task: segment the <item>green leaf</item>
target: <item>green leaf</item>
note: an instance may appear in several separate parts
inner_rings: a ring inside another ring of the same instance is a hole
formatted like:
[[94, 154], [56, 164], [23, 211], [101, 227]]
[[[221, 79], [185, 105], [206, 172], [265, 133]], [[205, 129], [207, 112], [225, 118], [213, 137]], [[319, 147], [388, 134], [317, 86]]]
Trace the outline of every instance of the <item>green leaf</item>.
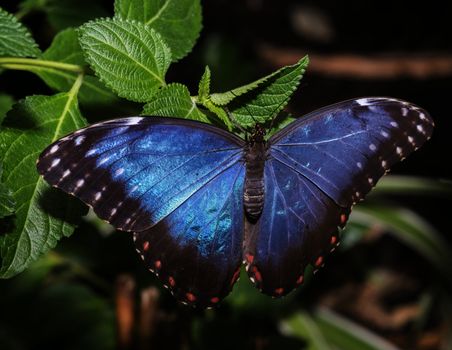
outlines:
[[12, 15], [0, 8], [0, 56], [34, 57], [40, 56], [40, 51], [36, 43], [31, 36], [28, 30]]
[[127, 20], [117, 19], [107, 19], [90, 22], [80, 28], [80, 42], [89, 63], [103, 82], [120, 96], [136, 102], [146, 102], [151, 100], [153, 95], [157, 92], [158, 88], [165, 85], [164, 77], [171, 62], [171, 52], [161, 37], [157, 32], [141, 23]]
[[139, 21], [153, 28], [161, 34], [163, 38], [170, 48], [173, 56], [173, 60], [177, 60], [183, 57], [191, 51], [199, 35], [202, 25], [201, 7], [200, 0], [162, 0], [158, 1], [138, 0], [115, 0], [115, 15], [124, 19], [135, 20]]
[[314, 317], [315, 323], [329, 343], [334, 345], [334, 349], [349, 350], [395, 350], [399, 349], [376, 334], [349, 320], [341, 316], [326, 308], [320, 308], [315, 312]]
[[216, 115], [226, 126], [226, 128], [230, 131], [234, 130], [233, 129], [233, 125], [231, 121], [229, 116], [224, 107], [215, 105], [213, 102], [208, 99], [204, 101], [203, 105], [210, 111]]
[[394, 235], [417, 252], [437, 270], [444, 278], [445, 282], [452, 286], [452, 249], [436, 230], [417, 214], [405, 208], [387, 205], [383, 206], [371, 205], [362, 205], [355, 207], [350, 218], [349, 222], [355, 224], [367, 227], [379, 227], [386, 230]]
[[[56, 35], [50, 47], [43, 53], [42, 58], [46, 60], [66, 63], [84, 66], [86, 65], [83, 52], [78, 41], [78, 36], [76, 30], [72, 28], [69, 28]], [[97, 77], [86, 75], [78, 95], [80, 102], [93, 105], [113, 103], [118, 100], [116, 96], [99, 81]], [[49, 86], [58, 91], [69, 91], [79, 75], [75, 72], [65, 71], [48, 67], [41, 67], [37, 66], [29, 69], [36, 74]]]
[[412, 176], [389, 175], [384, 177], [378, 182], [378, 186], [371, 193], [371, 195], [390, 194], [396, 194], [419, 195], [421, 194], [431, 196], [446, 196], [450, 197], [452, 194], [452, 184], [450, 181], [424, 178]]
[[210, 70], [208, 66], [207, 65], [199, 83], [198, 90], [198, 98], [197, 96], [198, 102], [202, 104], [210, 98], [210, 90], [211, 74]]
[[304, 312], [297, 312], [292, 315], [281, 323], [281, 329], [283, 333], [291, 335], [301, 339], [308, 343], [306, 349], [313, 350], [327, 350], [331, 349], [350, 350], [397, 350], [398, 348], [389, 343], [384, 339], [364, 328], [326, 308], [321, 308], [316, 310], [311, 314]]
[[3, 183], [12, 190], [17, 204], [17, 208], [14, 222], [9, 231], [0, 236], [0, 252], [2, 259], [2, 264], [0, 270], [0, 277], [9, 278], [24, 270], [28, 265], [50, 249], [54, 247], [60, 238], [71, 235], [78, 220], [84, 211], [79, 201], [72, 198], [68, 199], [67, 195], [49, 186], [37, 173], [35, 163], [40, 153], [47, 145], [68, 133], [85, 125], [85, 121], [79, 112], [76, 95], [78, 86], [67, 93], [62, 93], [52, 96], [32, 96], [25, 99], [16, 106], [5, 121], [0, 137], [0, 152], [4, 166]]
[[[228, 102], [228, 106], [230, 111], [234, 116], [237, 122], [244, 127], [249, 127], [254, 125], [256, 121], [260, 123], [264, 123], [268, 121], [280, 112], [288, 102], [291, 96], [297, 88], [304, 73], [309, 61], [307, 55], [295, 65], [284, 67], [269, 76], [258, 81], [233, 90], [222, 95], [221, 99], [217, 96], [213, 97], [215, 101]], [[233, 94], [238, 96], [233, 99]]]
[[[265, 83], [272, 84], [285, 84], [285, 86], [280, 86], [279, 91], [283, 90], [284, 87], [291, 90], [290, 96], [292, 92], [296, 90], [305, 71], [309, 63], [309, 59], [307, 55], [294, 65], [281, 68], [274, 72], [264, 77], [253, 82], [225, 92], [212, 94], [209, 98], [217, 105], [223, 106], [232, 102], [236, 98], [258, 88]], [[285, 75], [291, 77], [292, 81], [285, 79]], [[271, 92], [275, 91], [277, 87], [275, 85]], [[295, 76], [292, 76], [293, 72], [295, 72]]]
[[77, 27], [94, 18], [106, 17], [110, 14], [96, 1], [88, 0], [26, 0], [20, 2], [19, 6], [20, 10], [17, 15], [22, 17], [32, 12], [42, 12], [46, 14], [48, 21], [57, 32], [69, 27]]
[[49, 1], [49, 5], [45, 9], [49, 23], [58, 31], [62, 30], [69, 27], [77, 27], [88, 21], [97, 18], [106, 17], [110, 14], [96, 1], [88, 0], [55, 0]]
[[281, 331], [285, 334], [293, 336], [304, 340], [307, 344], [305, 350], [332, 350], [334, 349], [326, 340], [324, 335], [316, 323], [310, 315], [306, 312], [297, 312], [287, 319], [281, 323]]
[[79, 44], [78, 40], [78, 36], [76, 30], [72, 28], [69, 28], [58, 33], [54, 38], [49, 48], [43, 53], [42, 58], [47, 60], [51, 60], [68, 63], [74, 64], [82, 66], [86, 65], [84, 58], [83, 52]]
[[280, 71], [287, 67], [284, 67], [272, 73], [271, 74], [257, 80], [248, 84], [244, 85], [223, 93], [213, 93], [210, 97], [211, 101], [217, 105], [224, 106], [232, 102], [236, 98], [250, 91], [258, 88], [262, 84], [270, 79], [276, 75], [280, 73]]
[[163, 116], [176, 117], [201, 121], [205, 122], [209, 122], [205, 114], [200, 111], [191, 97], [187, 87], [181, 84], [173, 83], [162, 88], [154, 95], [152, 100], [145, 105], [143, 109], [143, 114], [154, 116]]
[[[12, 190], [7, 187], [7, 186], [0, 182], [0, 218], [4, 218], [6, 216], [13, 214], [15, 210], [15, 199], [14, 199]], [[0, 163], [0, 181], [2, 177], [3, 168], [2, 170], [2, 163]]]
[[14, 99], [9, 95], [0, 93], [0, 126], [2, 122], [7, 113], [12, 107], [14, 103]]

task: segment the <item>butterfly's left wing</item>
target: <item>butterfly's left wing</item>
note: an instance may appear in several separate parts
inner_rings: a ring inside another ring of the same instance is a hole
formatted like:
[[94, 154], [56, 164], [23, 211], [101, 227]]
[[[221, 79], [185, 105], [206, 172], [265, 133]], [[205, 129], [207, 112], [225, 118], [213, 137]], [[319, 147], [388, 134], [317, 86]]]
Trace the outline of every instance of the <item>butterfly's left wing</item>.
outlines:
[[264, 208], [260, 220], [255, 224], [247, 224], [244, 256], [248, 264], [248, 274], [265, 293], [276, 296], [284, 295], [302, 282], [304, 267], [310, 263], [317, 267], [323, 264], [324, 255], [336, 245], [338, 227], [345, 225], [352, 205], [366, 195], [388, 169], [424, 143], [432, 133], [433, 123], [426, 111], [404, 101], [386, 98], [364, 98], [343, 102], [315, 111], [291, 124], [269, 140], [269, 158], [266, 163], [264, 172], [265, 192]]
[[241, 251], [243, 228], [243, 184], [245, 173], [242, 158], [244, 142], [233, 134], [208, 124], [173, 118], [143, 117], [134, 117], [103, 122], [77, 131], [52, 144], [41, 154], [37, 166], [38, 170], [50, 184], [76, 196], [91, 206], [97, 215], [119, 229], [134, 232], [136, 247], [148, 268], [155, 272], [162, 280], [183, 301], [206, 306], [215, 304], [228, 293], [236, 279], [242, 256]]

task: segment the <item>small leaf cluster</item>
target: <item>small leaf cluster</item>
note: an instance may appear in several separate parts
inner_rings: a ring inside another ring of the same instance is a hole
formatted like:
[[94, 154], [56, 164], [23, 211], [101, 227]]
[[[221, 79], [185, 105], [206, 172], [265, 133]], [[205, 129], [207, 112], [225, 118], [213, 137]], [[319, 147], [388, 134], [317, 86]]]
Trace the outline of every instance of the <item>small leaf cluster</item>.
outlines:
[[[40, 153], [45, 147], [59, 138], [88, 124], [79, 107], [110, 105], [127, 101], [141, 104], [141, 115], [185, 118], [215, 124], [243, 136], [244, 130], [250, 131], [256, 123], [271, 124], [270, 134], [294, 119], [288, 116], [271, 121], [283, 109], [298, 86], [308, 64], [307, 56], [292, 66], [284, 67], [258, 80], [225, 92], [211, 92], [211, 73], [208, 66], [200, 79], [197, 94], [192, 94], [186, 86], [178, 82], [168, 82], [166, 76], [170, 67], [191, 52], [200, 34], [202, 23], [201, 0], [114, 0], [114, 17], [108, 18], [106, 12], [93, 1], [58, 0], [25, 0], [20, 3], [19, 12], [14, 15], [0, 8], [0, 70], [21, 70], [35, 74], [56, 93], [51, 96], [29, 96], [15, 103], [10, 95], [0, 94], [0, 215], [2, 231], [0, 237], [0, 278], [9, 278], [24, 270], [34, 261], [54, 247], [61, 238], [72, 234], [85, 210], [78, 202], [49, 187], [36, 171], [35, 164]], [[50, 25], [58, 31], [47, 49], [41, 52], [30, 31], [18, 20], [33, 11], [44, 13]], [[86, 11], [76, 11], [77, 6], [83, 6]]]

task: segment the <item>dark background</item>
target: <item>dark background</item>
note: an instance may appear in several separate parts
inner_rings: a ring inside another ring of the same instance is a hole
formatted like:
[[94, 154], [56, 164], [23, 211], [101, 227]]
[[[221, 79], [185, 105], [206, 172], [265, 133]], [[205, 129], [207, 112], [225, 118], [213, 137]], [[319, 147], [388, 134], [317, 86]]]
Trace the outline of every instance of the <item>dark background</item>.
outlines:
[[[211, 67], [213, 91], [219, 92], [244, 84], [278, 69], [282, 64], [292, 64], [306, 54], [310, 55], [311, 65], [288, 108], [293, 115], [298, 116], [331, 103], [355, 97], [373, 95], [397, 97], [417, 104], [430, 112], [436, 125], [433, 137], [425, 146], [393, 169], [396, 174], [418, 175], [437, 180], [452, 178], [449, 153], [452, 148], [450, 105], [452, 101], [452, 13], [445, 2], [359, 1], [323, 1], [217, 0], [203, 2], [204, 27], [199, 40], [191, 54], [170, 68], [166, 81], [186, 83], [193, 95], [206, 64]], [[160, 295], [156, 331], [149, 342], [155, 348], [242, 348], [253, 349], [286, 348], [303, 348], [303, 342], [286, 337], [281, 338], [277, 325], [279, 314], [298, 307], [309, 308], [325, 304], [404, 349], [441, 349], [450, 321], [441, 316], [439, 304], [428, 313], [420, 332], [416, 333], [419, 321], [414, 318], [397, 326], [392, 325], [371, 306], [360, 314], [352, 304], [365, 300], [372, 304], [374, 295], [368, 281], [369, 272], [383, 270], [391, 272], [396, 281], [392, 285], [395, 289], [385, 300], [384, 309], [389, 314], [399, 307], [415, 301], [438, 284], [437, 278], [415, 252], [398, 240], [386, 235], [374, 237], [371, 232], [360, 244], [329, 257], [327, 265], [303, 291], [283, 302], [270, 300], [261, 303], [256, 291], [249, 291], [243, 285], [215, 314], [183, 309], [162, 289], [155, 292]], [[118, 293], [128, 281], [133, 281], [132, 298], [138, 299], [140, 292], [151, 285], [160, 288], [158, 282], [144, 270], [134, 253], [131, 240], [117, 232], [107, 238], [101, 237], [96, 226], [87, 221], [70, 239], [62, 241], [57, 252], [87, 264], [108, 286], [100, 286], [87, 277], [75, 277], [69, 281], [81, 285], [107, 302], [113, 314]], [[0, 341], [3, 334], [11, 335], [22, 348], [55, 345], [62, 340], [55, 335], [43, 339], [43, 329], [52, 328], [59, 322], [70, 328], [61, 313], [80, 312], [77, 307], [66, 309], [63, 304], [78, 298], [57, 301], [33, 289], [14, 299], [15, 279], [0, 282], [10, 299], [4, 299], [0, 319]], [[418, 213], [440, 232], [445, 240], [452, 244], [450, 233], [451, 197], [396, 196], [395, 200]], [[6, 71], [0, 76], [0, 91], [7, 91], [19, 99], [28, 95], [53, 93], [37, 78], [26, 72]], [[24, 22], [33, 32], [42, 50], [49, 45], [55, 33], [43, 14], [37, 13], [24, 18]], [[91, 120], [119, 117], [112, 111], [90, 109], [83, 112]], [[355, 64], [343, 59], [344, 55], [370, 62], [372, 68], [361, 67], [357, 75]], [[28, 312], [44, 312], [51, 313], [47, 324], [37, 317], [24, 321]], [[74, 339], [87, 330], [88, 325], [81, 322], [71, 334]], [[16, 2], [0, 1], [0, 6], [11, 12], [18, 10]], [[108, 14], [112, 15], [112, 1], [101, 1], [101, 5]], [[249, 296], [250, 306], [239, 304], [240, 292]], [[382, 62], [393, 62], [394, 71], [388, 72]], [[53, 272], [49, 285], [61, 271]], [[413, 60], [421, 64], [409, 69]], [[70, 345], [71, 337], [62, 343]]]

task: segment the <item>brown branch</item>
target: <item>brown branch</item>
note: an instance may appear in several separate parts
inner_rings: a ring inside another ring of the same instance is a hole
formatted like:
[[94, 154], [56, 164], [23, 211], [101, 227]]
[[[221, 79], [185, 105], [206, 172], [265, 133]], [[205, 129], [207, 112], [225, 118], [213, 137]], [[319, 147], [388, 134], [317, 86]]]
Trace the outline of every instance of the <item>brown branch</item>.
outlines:
[[139, 332], [140, 344], [142, 349], [149, 349], [153, 335], [154, 335], [156, 326], [158, 319], [158, 306], [159, 294], [160, 296], [159, 290], [155, 287], [149, 287], [141, 292], [140, 320], [139, 321]]
[[332, 76], [365, 79], [391, 79], [405, 77], [420, 79], [425, 79], [435, 77], [443, 77], [452, 75], [452, 54], [427, 54], [407, 55], [389, 54], [382, 56], [363, 56], [351, 54], [324, 54], [310, 53], [306, 50], [298, 49], [284, 49], [275, 47], [268, 45], [261, 45], [258, 49], [259, 55], [270, 64], [277, 67], [293, 64], [308, 52], [310, 59], [309, 72]]
[[115, 298], [117, 322], [118, 338], [118, 344], [120, 349], [131, 349], [133, 344], [134, 313], [134, 303], [135, 281], [130, 275], [120, 275], [116, 282]]

